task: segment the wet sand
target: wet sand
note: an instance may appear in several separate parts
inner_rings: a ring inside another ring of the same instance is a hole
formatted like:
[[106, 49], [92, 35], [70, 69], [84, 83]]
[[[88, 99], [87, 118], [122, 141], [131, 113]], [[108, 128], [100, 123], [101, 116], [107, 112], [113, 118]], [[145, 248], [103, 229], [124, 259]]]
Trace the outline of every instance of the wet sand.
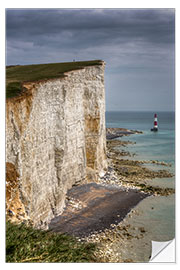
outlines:
[[131, 210], [134, 207], [143, 199], [150, 195], [137, 191], [139, 190], [131, 189], [128, 190], [123, 188], [110, 186], [105, 186], [94, 183], [87, 184], [71, 188], [68, 192], [67, 196], [68, 196], [66, 207], [62, 215], [57, 217], [53, 219], [49, 225], [49, 229], [55, 232], [65, 233], [79, 237], [85, 237], [93, 233], [102, 231], [111, 227], [111, 224], [117, 224], [124, 219], [124, 218]]

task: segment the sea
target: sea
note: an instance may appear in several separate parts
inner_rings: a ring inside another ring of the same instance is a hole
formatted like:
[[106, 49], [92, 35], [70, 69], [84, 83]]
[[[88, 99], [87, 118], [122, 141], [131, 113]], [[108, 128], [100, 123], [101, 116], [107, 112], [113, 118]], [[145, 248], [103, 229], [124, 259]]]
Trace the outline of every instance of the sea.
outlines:
[[[166, 169], [173, 173], [174, 177], [168, 178], [158, 178], [150, 180], [151, 185], [156, 186], [172, 188], [175, 188], [175, 112], [161, 112], [155, 111], [151, 112], [139, 111], [134, 112], [126, 111], [113, 111], [109, 112], [106, 112], [106, 127], [117, 127], [141, 131], [144, 133], [140, 134], [132, 134], [132, 135], [119, 138], [120, 140], [131, 141], [136, 144], [128, 144], [125, 150], [135, 155], [131, 157], [123, 157], [129, 159], [150, 161], [154, 160], [168, 163], [171, 166], [167, 167], [150, 163], [143, 165], [154, 170]], [[131, 219], [131, 223], [135, 226], [135, 225], [144, 227], [147, 233], [146, 236], [149, 241], [168, 241], [175, 238], [175, 194], [167, 196], [151, 196], [140, 202], [136, 209], [140, 214]], [[158, 132], [152, 132], [150, 128], [153, 128], [154, 116], [155, 112], [157, 114], [158, 122]], [[142, 255], [140, 252], [139, 255], [137, 253], [137, 260]], [[144, 252], [146, 251], [144, 247]]]

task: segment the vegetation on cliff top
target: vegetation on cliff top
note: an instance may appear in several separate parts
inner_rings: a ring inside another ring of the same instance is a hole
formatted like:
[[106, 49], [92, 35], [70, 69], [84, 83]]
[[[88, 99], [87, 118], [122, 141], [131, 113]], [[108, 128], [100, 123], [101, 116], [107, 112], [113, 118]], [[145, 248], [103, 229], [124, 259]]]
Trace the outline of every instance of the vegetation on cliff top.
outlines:
[[23, 224], [19, 225], [12, 224], [8, 221], [6, 225], [6, 262], [96, 262], [94, 255], [95, 248], [95, 244], [78, 242], [75, 238], [64, 234], [56, 234], [51, 232], [34, 229]]
[[50, 79], [63, 77], [64, 76], [64, 72], [72, 71], [73, 70], [80, 69], [87, 66], [100, 65], [102, 64], [102, 60], [94, 60], [90, 61], [84, 61], [72, 62], [56, 63], [44, 64], [28, 65], [20, 66], [22, 65], [11, 66], [7, 66], [6, 69], [6, 97], [9, 98], [19, 95], [21, 92], [21, 86], [23, 82], [28, 81], [36, 81]]

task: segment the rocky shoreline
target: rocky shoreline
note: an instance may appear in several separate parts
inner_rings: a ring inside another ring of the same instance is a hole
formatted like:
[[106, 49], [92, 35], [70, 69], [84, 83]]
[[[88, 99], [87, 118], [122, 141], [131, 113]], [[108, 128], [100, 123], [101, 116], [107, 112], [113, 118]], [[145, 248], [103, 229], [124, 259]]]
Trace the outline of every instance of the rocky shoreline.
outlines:
[[[140, 224], [135, 226], [131, 223], [133, 218], [140, 213], [134, 207], [141, 201], [156, 196], [167, 196], [174, 193], [174, 188], [161, 188], [157, 186], [152, 186], [150, 181], [154, 178], [172, 177], [173, 175], [167, 170], [154, 171], [144, 167], [147, 163], [160, 165], [166, 167], [171, 166], [169, 164], [155, 160], [147, 161], [141, 161], [125, 159], [126, 156], [131, 158], [132, 154], [121, 149], [129, 144], [134, 144], [130, 141], [123, 141], [116, 138], [126, 136], [133, 134], [140, 134], [143, 132], [112, 128], [107, 130], [108, 137], [107, 142], [107, 146], [108, 168], [104, 176], [98, 179], [97, 183], [92, 183], [75, 187], [69, 190], [66, 203], [66, 207], [62, 215], [54, 219], [51, 223], [49, 227], [52, 231], [59, 232], [64, 232], [75, 236], [78, 240], [97, 244], [97, 250], [95, 254], [100, 262], [135, 262], [139, 261], [144, 262], [149, 261], [151, 250], [151, 243], [147, 238], [147, 230]], [[135, 250], [140, 243], [148, 250], [141, 256], [141, 259], [137, 259]], [[129, 249], [131, 250], [132, 254], [129, 253]]]
[[[142, 166], [148, 163], [169, 167], [172, 165], [170, 164], [156, 160], [146, 161], [136, 161], [128, 159], [124, 159], [125, 156], [133, 156], [128, 152], [120, 148], [133, 143], [130, 141], [117, 140], [117, 138], [129, 135], [125, 132], [123, 136], [122, 133], [118, 137], [119, 129], [114, 129], [112, 129], [113, 135], [111, 138], [110, 129], [108, 129], [109, 135], [107, 141], [108, 170], [104, 176], [99, 179], [99, 184], [117, 186], [130, 190], [134, 189], [139, 191], [141, 193], [149, 194], [152, 198], [155, 196], [168, 196], [175, 193], [174, 188], [162, 188], [158, 186], [152, 186], [150, 181], [154, 178], [162, 178], [173, 177], [173, 174], [166, 170], [161, 170], [157, 171], [151, 170]], [[151, 255], [151, 241], [148, 240], [148, 235], [146, 230], [141, 224], [134, 226], [130, 221], [138, 215], [140, 214], [138, 210], [132, 208], [125, 218], [119, 224], [111, 224], [111, 228], [105, 230], [101, 232], [94, 233], [83, 239], [79, 239], [79, 241], [85, 241], [95, 243], [97, 244], [99, 248], [95, 255], [103, 262], [148, 262]], [[146, 249], [145, 253], [140, 255], [141, 259], [137, 259], [135, 250], [140, 247], [137, 245], [140, 245], [142, 249]], [[134, 131], [140, 134], [141, 132]]]
[[123, 128], [106, 128], [106, 139], [109, 140], [114, 139], [120, 137], [127, 136], [133, 134], [141, 134], [144, 132], [136, 130], [131, 130]]
[[[170, 178], [174, 176], [172, 173], [167, 170], [163, 169], [159, 170], [153, 170], [148, 168], [142, 165], [150, 164], [154, 164], [159, 165], [166, 167], [171, 167], [171, 164], [164, 162], [162, 162], [155, 160], [146, 161], [142, 160], [136, 160], [126, 159], [123, 157], [131, 157], [135, 155], [121, 149], [122, 146], [125, 147], [129, 144], [134, 144], [130, 141], [125, 141], [114, 139], [107, 139], [107, 153], [108, 161], [109, 165], [107, 173], [103, 176], [101, 180], [105, 183], [114, 184], [114, 183], [128, 187], [135, 188], [139, 189], [140, 191], [149, 193], [149, 194], [166, 196], [174, 193], [176, 191], [172, 188], [164, 188], [153, 186], [151, 184], [151, 180], [155, 178]], [[118, 136], [119, 132], [119, 128], [115, 128], [111, 129], [107, 129], [107, 134], [108, 132], [109, 136], [112, 129], [112, 134]], [[115, 175], [116, 173], [116, 178], [109, 179], [113, 170]], [[133, 131], [135, 132], [131, 134], [140, 134], [143, 132], [137, 131]], [[121, 133], [120, 137], [124, 136]], [[123, 134], [126, 136], [130, 134]]]

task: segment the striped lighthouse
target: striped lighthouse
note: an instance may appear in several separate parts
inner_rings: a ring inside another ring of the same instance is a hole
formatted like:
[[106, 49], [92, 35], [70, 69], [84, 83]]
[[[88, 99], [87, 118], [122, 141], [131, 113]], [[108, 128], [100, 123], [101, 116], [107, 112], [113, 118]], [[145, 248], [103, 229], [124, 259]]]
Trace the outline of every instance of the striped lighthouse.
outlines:
[[156, 131], [154, 132], [158, 131], [157, 117], [157, 114], [155, 112], [154, 117], [154, 127], [150, 130], [152, 131]]

